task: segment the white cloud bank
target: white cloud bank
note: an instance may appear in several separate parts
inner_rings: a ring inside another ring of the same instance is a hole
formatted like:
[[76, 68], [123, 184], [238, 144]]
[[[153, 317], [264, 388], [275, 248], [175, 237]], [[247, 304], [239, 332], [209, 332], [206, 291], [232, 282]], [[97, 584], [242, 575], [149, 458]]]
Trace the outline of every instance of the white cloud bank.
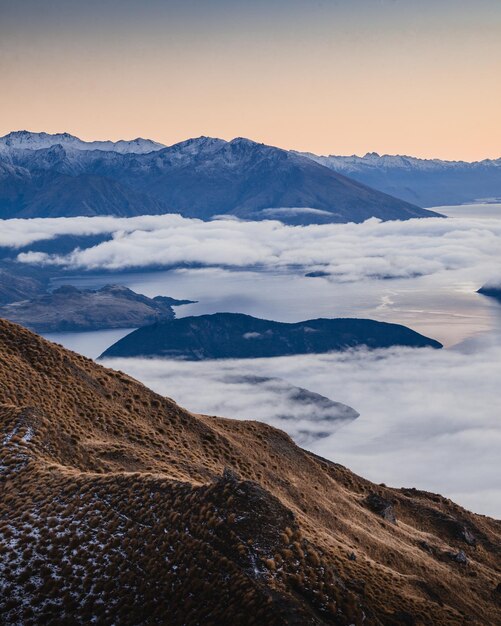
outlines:
[[[265, 387], [251, 394], [248, 388], [228, 382], [228, 377], [244, 375], [277, 376], [355, 408], [362, 415], [328, 437], [309, 444], [309, 448], [318, 454], [345, 465], [364, 477], [393, 486], [412, 486], [440, 493], [476, 512], [501, 517], [501, 485], [499, 481], [501, 438], [501, 396], [498, 391], [501, 372], [501, 344], [490, 339], [473, 350], [396, 349], [267, 359], [192, 363], [163, 360], [120, 359], [106, 360], [106, 364], [127, 372], [162, 394], [172, 396], [181, 404], [194, 411], [240, 418], [259, 419], [288, 431], [287, 421], [274, 419], [271, 407], [278, 399]], [[308, 413], [290, 403], [282, 396], [280, 412], [290, 411], [306, 430], [319, 429]], [[289, 430], [292, 436], [298, 437], [296, 420]]]
[[347, 224], [298, 227], [286, 226], [276, 221], [244, 222], [233, 220], [218, 220], [211, 222], [182, 218], [178, 214], [129, 218], [87, 217], [2, 221], [0, 233], [0, 245], [13, 248], [65, 234], [82, 235], [111, 234], [113, 239], [92, 247], [61, 256], [35, 252], [21, 253], [18, 259], [24, 262], [61, 265], [76, 269], [101, 269], [116, 270], [185, 264], [228, 267], [296, 268], [300, 271], [321, 271], [329, 273], [334, 281], [353, 281], [377, 276], [389, 278], [408, 277], [464, 268], [478, 268], [479, 281], [501, 273], [499, 254], [501, 247], [501, 219], [447, 219], [435, 218], [385, 222], [373, 218], [361, 224]]
[[[501, 396], [498, 389], [501, 376], [501, 347], [491, 332], [488, 344], [469, 352], [450, 350], [435, 351], [402, 349], [235, 362], [202, 363], [126, 360], [112, 363], [158, 391], [175, 397], [180, 403], [195, 411], [268, 421], [298, 436], [299, 430], [316, 431], [310, 412], [301, 410], [284, 395], [280, 401], [264, 385], [257, 394], [228, 381], [228, 377], [253, 374], [281, 378], [353, 407], [362, 416], [311, 446], [315, 452], [342, 463], [366, 478], [396, 486], [413, 486], [441, 493], [475, 511], [501, 517], [501, 486], [499, 482], [499, 451], [501, 447]], [[22, 261], [81, 268], [118, 270], [163, 265], [190, 264], [275, 271], [286, 270], [298, 275], [313, 271], [329, 272], [331, 281], [344, 282], [350, 298], [367, 300], [370, 282], [348, 283], [373, 277], [412, 277], [421, 273], [430, 276], [430, 280], [413, 279], [425, 302], [429, 302], [431, 286], [440, 292], [453, 282], [456, 289], [472, 292], [486, 282], [501, 277], [501, 219], [468, 217], [443, 219], [437, 218], [382, 223], [374, 219], [358, 224], [287, 227], [278, 222], [242, 222], [222, 219], [209, 223], [168, 215], [131, 218], [110, 217], [9, 220], [0, 223], [0, 246], [19, 247], [65, 234], [80, 235], [112, 234], [113, 240], [62, 257], [33, 253], [21, 254]], [[303, 319], [338, 309], [339, 289], [332, 293], [321, 284], [315, 289], [327, 292], [323, 309], [304, 289], [305, 280], [280, 275], [275, 282], [263, 283], [263, 273], [254, 272], [256, 287], [263, 302], [269, 302], [271, 287], [280, 294], [272, 318], [285, 318], [288, 308], [296, 314], [299, 300], [305, 300], [313, 309], [297, 313]], [[439, 336], [413, 323], [418, 320], [426, 322], [431, 310], [420, 304], [409, 318], [404, 307], [394, 309], [398, 319], [431, 336]], [[213, 279], [215, 270], [206, 269], [207, 294], [222, 287]], [[381, 318], [397, 295], [385, 294], [377, 317]], [[292, 427], [276, 417], [285, 411], [296, 416]], [[215, 310], [225, 310], [226, 302], [217, 291]], [[476, 316], [481, 296], [467, 315]], [[190, 272], [173, 273], [186, 283]], [[224, 272], [231, 275], [240, 281], [242, 272]], [[453, 325], [455, 316], [447, 314], [447, 325]], [[184, 295], [200, 299], [198, 292]], [[402, 285], [402, 296], [410, 287]]]

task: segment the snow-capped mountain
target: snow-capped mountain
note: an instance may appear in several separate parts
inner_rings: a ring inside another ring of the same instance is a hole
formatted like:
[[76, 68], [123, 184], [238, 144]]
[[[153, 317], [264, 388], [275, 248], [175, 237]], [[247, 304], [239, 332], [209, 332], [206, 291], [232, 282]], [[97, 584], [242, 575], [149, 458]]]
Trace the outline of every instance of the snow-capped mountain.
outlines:
[[[260, 217], [273, 217], [269, 210], [294, 208], [296, 217], [273, 216], [282, 219], [312, 221], [314, 214], [298, 216], [297, 209], [308, 208], [331, 213], [329, 221], [359, 220], [364, 215], [375, 215], [387, 219], [398, 219], [399, 212], [386, 211], [398, 197], [408, 204], [430, 207], [484, 201], [501, 201], [501, 158], [472, 162], [424, 159], [403, 155], [380, 155], [374, 151], [363, 156], [326, 156], [282, 150], [241, 138], [228, 141], [204, 136], [185, 140], [169, 147], [148, 139], [87, 142], [67, 133], [52, 134], [15, 131], [0, 138], [0, 176], [8, 190], [8, 207], [1, 199], [6, 189], [0, 188], [0, 215], [37, 214], [41, 211], [54, 214], [101, 212], [107, 204], [106, 193], [97, 204], [86, 197], [85, 208], [77, 195], [59, 194], [59, 201], [48, 191], [45, 180], [43, 194], [36, 183], [37, 208], [29, 207], [29, 190], [16, 192], [13, 199], [11, 184], [16, 185], [29, 172], [30, 185], [41, 171], [72, 177], [93, 175], [90, 186], [110, 189], [118, 183], [120, 190], [115, 189], [109, 211], [134, 214], [138, 211], [180, 211], [184, 214], [205, 217], [233, 212], [243, 217], [251, 211], [269, 211]], [[348, 195], [359, 200], [351, 207], [346, 205], [346, 188], [331, 189], [334, 179], [323, 172], [320, 185], [310, 188], [311, 179], [300, 181], [306, 171], [315, 179], [321, 170], [305, 166], [308, 161], [369, 187], [394, 198], [379, 201], [379, 209], [365, 210], [367, 189], [351, 190]], [[303, 158], [300, 176], [292, 179], [292, 187], [285, 185], [277, 192], [280, 181], [275, 172], [268, 179], [265, 170], [287, 162], [290, 167]], [[86, 188], [81, 179], [61, 182], [62, 189]], [[251, 176], [260, 161], [266, 181], [256, 181]], [[252, 165], [247, 174], [238, 168], [251, 161]], [[133, 194], [138, 192], [149, 198], [144, 204]], [[65, 207], [67, 201], [81, 208]], [[235, 188], [238, 179], [242, 198]], [[343, 212], [351, 210], [350, 218]], [[104, 175], [107, 180], [96, 180]]]
[[380, 155], [376, 152], [370, 152], [361, 157], [357, 155], [346, 156], [330, 155], [326, 156], [318, 155], [308, 152], [296, 152], [331, 168], [340, 171], [350, 172], [360, 170], [367, 168], [386, 169], [394, 168], [409, 169], [424, 171], [434, 171], [444, 169], [461, 169], [467, 167], [473, 168], [484, 167], [501, 167], [501, 159], [487, 159], [475, 162], [457, 161], [450, 161], [438, 159], [425, 159], [404, 155]]
[[381, 191], [388, 193], [423, 206], [439, 206], [481, 201], [501, 200], [501, 159], [487, 159], [475, 162], [451, 161], [436, 159], [423, 159], [402, 155], [380, 155], [374, 151], [362, 157], [356, 155], [346, 156], [329, 155], [321, 156], [306, 152], [298, 153], [339, 173], [343, 174]]
[[[98, 214], [131, 215], [174, 212], [189, 217], [209, 219], [219, 215], [230, 215], [245, 219], [276, 219], [293, 224], [345, 222], [359, 222], [372, 217], [383, 219], [405, 219], [434, 215], [417, 206], [371, 189], [303, 156], [243, 138], [237, 138], [230, 141], [207, 137], [190, 139], [171, 146], [144, 153], [96, 149], [94, 141], [89, 145], [69, 135], [10, 134], [3, 141], [3, 149], [0, 153], [0, 217], [16, 217], [94, 215]], [[270, 209], [282, 209], [279, 214], [270, 213]], [[293, 207], [293, 212], [282, 211]]]
[[49, 148], [55, 145], [60, 145], [67, 149], [80, 150], [94, 150], [118, 152], [124, 154], [129, 153], [142, 154], [165, 148], [163, 144], [147, 139], [137, 138], [132, 140], [106, 141], [94, 141], [90, 142], [84, 141], [70, 134], [66, 133], [49, 134], [44, 132], [37, 133], [24, 130], [19, 131], [14, 131], [0, 138], [0, 147], [17, 149], [32, 150], [37, 150]]

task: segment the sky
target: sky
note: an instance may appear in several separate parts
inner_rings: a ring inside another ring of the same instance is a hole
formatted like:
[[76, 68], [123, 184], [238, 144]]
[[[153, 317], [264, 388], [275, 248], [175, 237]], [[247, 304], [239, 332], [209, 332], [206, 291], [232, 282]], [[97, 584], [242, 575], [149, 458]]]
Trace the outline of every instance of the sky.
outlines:
[[87, 140], [148, 137], [169, 145], [189, 137], [205, 135], [229, 139], [241, 135], [273, 145], [325, 154], [363, 154], [369, 151], [451, 159], [475, 160], [501, 157], [501, 1], [493, 0], [244, 0], [0, 0], [0, 68], [3, 92], [0, 101], [0, 135], [19, 129], [52, 132], [69, 132]]

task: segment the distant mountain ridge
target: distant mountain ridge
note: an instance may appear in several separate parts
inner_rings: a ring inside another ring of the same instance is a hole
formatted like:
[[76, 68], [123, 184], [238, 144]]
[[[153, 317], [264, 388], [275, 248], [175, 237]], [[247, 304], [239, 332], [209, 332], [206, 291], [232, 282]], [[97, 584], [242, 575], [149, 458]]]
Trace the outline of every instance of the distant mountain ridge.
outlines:
[[348, 156], [340, 156], [334, 155], [322, 156], [307, 152], [298, 153], [337, 172], [345, 175], [385, 193], [391, 194], [421, 206], [437, 206], [496, 200], [501, 202], [501, 158], [473, 162], [432, 159], [423, 159], [402, 155], [380, 155], [374, 151], [362, 157], [356, 155]]
[[[227, 215], [250, 220], [275, 219], [292, 224], [361, 222], [373, 216], [384, 220], [436, 216], [417, 206], [372, 189], [298, 154], [242, 138], [227, 141], [206, 137], [190, 139], [166, 148], [157, 146], [153, 151], [138, 153], [135, 148], [121, 144], [121, 151], [113, 150], [107, 142], [91, 142], [89, 150], [83, 142], [66, 134], [50, 136], [45, 134], [31, 135], [25, 131], [0, 138], [0, 217], [51, 217], [108, 214], [126, 216], [145, 214], [179, 213], [186, 217], [210, 219], [218, 215]], [[104, 149], [95, 144], [106, 144]]]

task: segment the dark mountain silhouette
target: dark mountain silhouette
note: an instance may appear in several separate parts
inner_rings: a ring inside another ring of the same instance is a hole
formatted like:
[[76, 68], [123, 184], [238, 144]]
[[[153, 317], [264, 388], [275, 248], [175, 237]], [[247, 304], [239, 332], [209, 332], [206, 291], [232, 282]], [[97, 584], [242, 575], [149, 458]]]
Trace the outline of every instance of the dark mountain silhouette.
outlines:
[[325, 352], [363, 346], [371, 348], [383, 348], [396, 345], [405, 346], [442, 348], [441, 344], [404, 326], [364, 319], [318, 319], [295, 323], [287, 323], [264, 320], [237, 313], [218, 313], [210, 315], [194, 316], [154, 324], [134, 331], [111, 346], [103, 353], [102, 357], [157, 356], [195, 360], [227, 358], [254, 358]]
[[497, 286], [489, 284], [486, 284], [479, 289], [478, 292], [483, 295], [491, 297], [495, 299], [501, 303], [501, 286]]

